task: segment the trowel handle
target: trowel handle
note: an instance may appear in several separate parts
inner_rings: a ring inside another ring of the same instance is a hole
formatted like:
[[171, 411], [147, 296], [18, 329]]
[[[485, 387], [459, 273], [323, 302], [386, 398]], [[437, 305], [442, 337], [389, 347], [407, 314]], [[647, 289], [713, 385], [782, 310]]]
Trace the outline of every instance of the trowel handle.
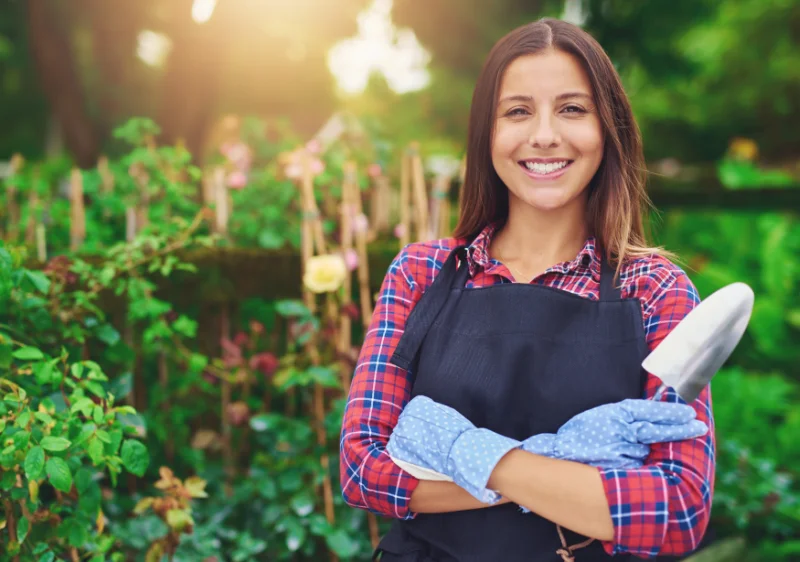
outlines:
[[651, 400], [656, 401], [660, 401], [661, 398], [668, 387], [669, 386], [663, 383], [662, 383], [657, 390], [655, 394]]

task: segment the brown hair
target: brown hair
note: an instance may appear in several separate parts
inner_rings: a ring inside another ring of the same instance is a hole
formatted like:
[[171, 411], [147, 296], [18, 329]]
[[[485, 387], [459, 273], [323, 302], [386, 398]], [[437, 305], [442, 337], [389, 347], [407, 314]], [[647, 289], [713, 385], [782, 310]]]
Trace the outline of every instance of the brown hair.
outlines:
[[625, 258], [665, 252], [659, 248], [649, 247], [642, 218], [652, 205], [645, 191], [646, 174], [640, 133], [618, 74], [609, 58], [597, 41], [579, 27], [556, 19], [545, 18], [515, 29], [498, 41], [489, 54], [477, 81], [473, 96], [469, 122], [465, 177], [461, 201], [459, 221], [453, 236], [471, 240], [489, 223], [506, 221], [508, 214], [508, 191], [494, 169], [491, 156], [491, 146], [495, 123], [498, 92], [505, 69], [518, 57], [539, 53], [547, 49], [555, 49], [574, 56], [584, 69], [591, 85], [604, 135], [604, 154], [599, 168], [590, 183], [587, 213], [588, 228], [607, 258], [617, 263], [617, 270]]

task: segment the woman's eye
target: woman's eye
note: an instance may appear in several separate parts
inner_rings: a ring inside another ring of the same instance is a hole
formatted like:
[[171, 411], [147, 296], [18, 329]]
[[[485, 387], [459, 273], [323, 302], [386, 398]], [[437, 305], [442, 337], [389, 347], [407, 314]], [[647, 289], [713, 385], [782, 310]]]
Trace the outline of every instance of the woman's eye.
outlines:
[[520, 116], [527, 115], [528, 111], [524, 108], [515, 108], [509, 111], [508, 111], [506, 115], [509, 116]]
[[569, 113], [586, 113], [585, 109], [579, 106], [575, 105], [569, 105], [564, 108], [563, 111]]

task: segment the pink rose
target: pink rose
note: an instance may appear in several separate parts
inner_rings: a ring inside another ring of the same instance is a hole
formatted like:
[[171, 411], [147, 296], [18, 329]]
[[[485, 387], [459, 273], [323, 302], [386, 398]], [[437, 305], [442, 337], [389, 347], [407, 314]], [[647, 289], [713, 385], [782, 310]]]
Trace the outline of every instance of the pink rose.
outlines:
[[382, 169], [380, 164], [374, 163], [368, 166], [367, 170], [368, 176], [374, 178], [379, 177], [382, 173]]
[[291, 179], [298, 179], [302, 178], [303, 174], [303, 170], [301, 165], [293, 163], [285, 167], [284, 172], [287, 177]]
[[325, 171], [325, 164], [319, 159], [314, 159], [310, 165], [310, 169], [313, 175], [318, 175]]
[[394, 234], [396, 238], [401, 238], [406, 234], [406, 230], [405, 226], [401, 223], [402, 224], [397, 224], [395, 228], [394, 229]]
[[345, 251], [344, 257], [347, 268], [349, 271], [353, 271], [358, 268], [359, 259], [358, 254], [355, 249], [350, 248]]
[[234, 189], [240, 190], [244, 188], [247, 184], [248, 177], [244, 173], [240, 171], [232, 172], [228, 177], [228, 184], [229, 188]]
[[356, 233], [366, 233], [369, 227], [369, 222], [367, 217], [363, 213], [355, 216], [353, 220], [353, 231]]
[[320, 153], [322, 148], [321, 143], [318, 139], [313, 139], [307, 142], [305, 147], [307, 151], [311, 154], [316, 154]]

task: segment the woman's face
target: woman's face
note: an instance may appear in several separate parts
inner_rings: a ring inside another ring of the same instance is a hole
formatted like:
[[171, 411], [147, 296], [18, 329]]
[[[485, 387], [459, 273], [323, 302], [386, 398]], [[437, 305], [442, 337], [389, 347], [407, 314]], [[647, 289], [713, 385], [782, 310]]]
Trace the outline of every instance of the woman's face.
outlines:
[[603, 134], [600, 119], [596, 110], [589, 81], [582, 67], [571, 55], [553, 49], [539, 54], [522, 56], [507, 66], [500, 85], [492, 147], [492, 159], [495, 170], [508, 189], [510, 207], [526, 205], [545, 212], [575, 207], [585, 208], [588, 184], [597, 171], [603, 156]]

